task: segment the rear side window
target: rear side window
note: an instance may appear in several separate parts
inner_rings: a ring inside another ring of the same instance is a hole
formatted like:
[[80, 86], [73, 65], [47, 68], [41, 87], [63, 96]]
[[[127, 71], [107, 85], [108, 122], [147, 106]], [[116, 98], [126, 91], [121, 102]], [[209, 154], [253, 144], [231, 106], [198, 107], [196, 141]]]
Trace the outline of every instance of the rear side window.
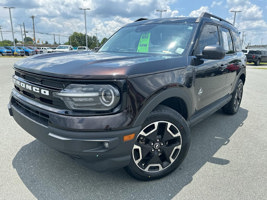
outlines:
[[221, 44], [219, 42], [219, 37], [218, 30], [217, 26], [209, 24], [207, 24], [203, 27], [199, 40], [198, 45], [196, 49], [196, 55], [201, 54], [205, 46], [217, 45]]
[[[237, 52], [243, 51], [242, 50], [242, 43], [241, 45], [240, 35], [238, 33], [234, 32], [232, 32], [234, 43], [236, 53]], [[246, 52], [244, 53], [247, 53], [247, 49]]]
[[227, 54], [232, 53], [234, 53], [233, 43], [232, 40], [231, 35], [228, 29], [222, 28], [221, 27], [222, 33], [222, 37], [223, 47]]
[[261, 54], [261, 52], [259, 51], [249, 51], [249, 54]]

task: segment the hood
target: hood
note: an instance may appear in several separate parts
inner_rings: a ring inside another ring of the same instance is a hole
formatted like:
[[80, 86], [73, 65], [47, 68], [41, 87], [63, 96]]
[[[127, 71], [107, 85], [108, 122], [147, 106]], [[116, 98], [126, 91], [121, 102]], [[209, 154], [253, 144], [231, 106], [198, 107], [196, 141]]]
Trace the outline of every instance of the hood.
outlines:
[[177, 55], [139, 54], [132, 53], [130, 54], [126, 53], [86, 52], [69, 52], [67, 53], [58, 53], [39, 55], [28, 58], [15, 63], [14, 67], [17, 69], [37, 74], [63, 78], [88, 79], [98, 79], [102, 78], [105, 79], [124, 78], [130, 76], [136, 75], [136, 76], [149, 73], [153, 73], [186, 66], [186, 58]]

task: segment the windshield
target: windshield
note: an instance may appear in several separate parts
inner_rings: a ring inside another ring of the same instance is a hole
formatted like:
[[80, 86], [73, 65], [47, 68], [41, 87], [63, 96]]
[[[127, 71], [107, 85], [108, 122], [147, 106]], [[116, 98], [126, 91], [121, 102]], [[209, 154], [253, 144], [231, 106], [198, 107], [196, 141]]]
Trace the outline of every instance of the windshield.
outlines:
[[68, 49], [68, 46], [58, 46], [57, 49]]
[[182, 54], [187, 47], [192, 36], [193, 31], [196, 25], [193, 24], [178, 23], [174, 24], [154, 24], [134, 26], [125, 27], [121, 29], [110, 38], [103, 46], [99, 51], [102, 52], [121, 52], [150, 53], [173, 54]]

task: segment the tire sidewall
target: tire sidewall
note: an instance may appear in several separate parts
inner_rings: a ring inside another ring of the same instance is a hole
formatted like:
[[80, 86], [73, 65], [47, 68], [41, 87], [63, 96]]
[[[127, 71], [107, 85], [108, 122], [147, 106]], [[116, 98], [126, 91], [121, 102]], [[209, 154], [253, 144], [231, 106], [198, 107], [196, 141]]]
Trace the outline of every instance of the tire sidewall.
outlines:
[[237, 83], [234, 95], [233, 96], [234, 98], [236, 94], [238, 89], [239, 85], [242, 84], [242, 94], [239, 104], [237, 108], [234, 108], [234, 111], [235, 113], [238, 112], [239, 109], [242, 101], [243, 93], [243, 82], [240, 78], [239, 81]]

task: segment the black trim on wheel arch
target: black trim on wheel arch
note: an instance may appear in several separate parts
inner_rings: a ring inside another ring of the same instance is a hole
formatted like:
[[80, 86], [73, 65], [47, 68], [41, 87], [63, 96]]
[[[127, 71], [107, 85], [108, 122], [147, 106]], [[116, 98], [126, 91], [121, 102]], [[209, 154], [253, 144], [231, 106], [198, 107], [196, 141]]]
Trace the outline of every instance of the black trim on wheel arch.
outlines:
[[190, 116], [192, 112], [193, 105], [192, 104], [192, 99], [187, 92], [184, 91], [183, 88], [170, 88], [160, 93], [155, 96], [151, 97], [149, 101], [146, 103], [144, 108], [142, 108], [142, 109], [138, 116], [135, 120], [133, 124], [133, 127], [142, 125], [145, 120], [148, 116], [159, 104], [165, 100], [173, 97], [180, 98], [185, 102], [187, 108], [188, 114], [188, 116]]

